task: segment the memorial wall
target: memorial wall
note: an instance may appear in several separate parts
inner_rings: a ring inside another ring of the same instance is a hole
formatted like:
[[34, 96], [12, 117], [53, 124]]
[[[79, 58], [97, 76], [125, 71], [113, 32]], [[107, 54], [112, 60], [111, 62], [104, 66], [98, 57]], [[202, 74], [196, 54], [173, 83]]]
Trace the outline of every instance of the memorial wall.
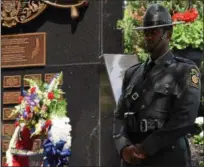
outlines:
[[[86, 166], [100, 166], [100, 164], [108, 166], [112, 163], [109, 157], [109, 148], [113, 152], [114, 147], [104, 146], [104, 143], [112, 142], [111, 133], [109, 132], [103, 137], [103, 141], [99, 140], [100, 132], [100, 128], [104, 133], [110, 124], [103, 123], [101, 127], [99, 123], [100, 117], [100, 95], [99, 91], [100, 85], [100, 69], [104, 67], [104, 62], [98, 58], [104, 53], [122, 53], [122, 45], [121, 32], [116, 29], [116, 21], [122, 17], [122, 1], [78, 0], [71, 0], [68, 5], [66, 0], [59, 0], [57, 5], [50, 0], [35, 1], [31, 0], [18, 1], [12, 0], [2, 0], [2, 8], [1, 53], [1, 88], [2, 92], [1, 97], [2, 101], [1, 109], [2, 135], [1, 139], [2, 149], [2, 167], [5, 160], [5, 154], [10, 140], [15, 128], [15, 117], [8, 117], [15, 105], [19, 103], [19, 99], [22, 89], [28, 89], [28, 84], [23, 78], [30, 78], [37, 81], [38, 80], [49, 83], [53, 76], [57, 73], [63, 72], [63, 79], [61, 83], [63, 91], [66, 92], [65, 97], [68, 103], [68, 114], [71, 121], [72, 129], [72, 154], [69, 167]], [[33, 150], [37, 150], [42, 145], [42, 139], [37, 139], [33, 145]], [[101, 152], [101, 142], [103, 142], [103, 152]], [[105, 154], [102, 159], [102, 163], [100, 156]], [[109, 114], [109, 122], [111, 117]]]

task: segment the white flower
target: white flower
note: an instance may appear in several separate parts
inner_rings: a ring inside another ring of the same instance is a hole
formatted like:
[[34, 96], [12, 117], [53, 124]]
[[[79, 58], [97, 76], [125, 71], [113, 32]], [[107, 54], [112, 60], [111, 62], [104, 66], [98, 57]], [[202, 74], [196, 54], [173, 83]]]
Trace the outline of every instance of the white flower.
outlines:
[[202, 138], [204, 137], [204, 131], [203, 131], [198, 135]]
[[48, 92], [51, 92], [55, 86], [56, 78], [53, 78], [53, 79], [50, 84], [48, 88]]
[[199, 125], [203, 125], [204, 123], [204, 117], [197, 117], [195, 121], [195, 123]]
[[69, 125], [70, 119], [67, 117], [60, 117], [52, 116], [52, 119], [51, 117], [52, 124], [51, 128], [48, 133], [48, 138], [55, 144], [61, 140], [67, 141], [66, 142], [64, 146], [64, 149], [72, 147], [71, 146], [71, 142], [72, 138], [70, 133], [71, 133], [72, 128], [70, 124]]

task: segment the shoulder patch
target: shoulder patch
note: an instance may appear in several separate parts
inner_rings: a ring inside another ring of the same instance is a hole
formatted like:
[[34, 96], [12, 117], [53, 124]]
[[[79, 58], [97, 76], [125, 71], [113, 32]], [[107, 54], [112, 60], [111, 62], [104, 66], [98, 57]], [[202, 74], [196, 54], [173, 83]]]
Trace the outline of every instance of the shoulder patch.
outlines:
[[190, 84], [192, 87], [199, 88], [201, 83], [200, 82], [200, 75], [199, 71], [195, 68], [191, 68], [190, 75]]

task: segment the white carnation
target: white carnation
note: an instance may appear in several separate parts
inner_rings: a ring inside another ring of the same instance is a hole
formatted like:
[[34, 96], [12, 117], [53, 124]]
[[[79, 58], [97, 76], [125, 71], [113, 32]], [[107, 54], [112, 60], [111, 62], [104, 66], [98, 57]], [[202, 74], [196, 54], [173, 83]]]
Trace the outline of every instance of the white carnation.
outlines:
[[195, 123], [199, 125], [203, 125], [204, 123], [204, 117], [197, 117], [195, 121]]
[[72, 140], [70, 132], [71, 132], [72, 128], [70, 124], [69, 125], [70, 119], [67, 117], [59, 117], [61, 118], [54, 116], [53, 116], [51, 120], [52, 121], [52, 125], [51, 128], [48, 133], [48, 137], [51, 141], [52, 142], [55, 144], [61, 140], [67, 141], [66, 142], [64, 146], [64, 150], [66, 148], [70, 148], [71, 146], [71, 140]]

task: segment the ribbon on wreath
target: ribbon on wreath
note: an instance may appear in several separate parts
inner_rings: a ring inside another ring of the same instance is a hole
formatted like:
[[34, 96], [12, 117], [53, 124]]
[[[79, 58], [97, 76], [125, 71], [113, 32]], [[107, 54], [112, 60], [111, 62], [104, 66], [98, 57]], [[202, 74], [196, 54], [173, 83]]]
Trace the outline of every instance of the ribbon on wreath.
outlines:
[[43, 145], [44, 149], [43, 167], [54, 166], [60, 167], [64, 165], [68, 165], [68, 163], [69, 163], [67, 158], [71, 156], [71, 151], [68, 149], [64, 149], [63, 151], [64, 144], [65, 146], [66, 141], [61, 140], [54, 145], [48, 138]]

